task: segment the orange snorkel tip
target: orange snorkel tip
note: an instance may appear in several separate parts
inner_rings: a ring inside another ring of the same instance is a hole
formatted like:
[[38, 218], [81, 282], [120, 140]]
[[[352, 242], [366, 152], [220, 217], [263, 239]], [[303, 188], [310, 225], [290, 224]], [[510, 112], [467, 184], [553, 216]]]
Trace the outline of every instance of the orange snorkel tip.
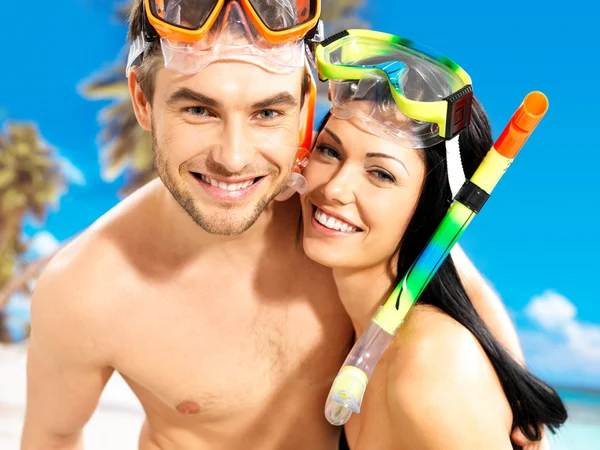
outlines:
[[511, 159], [515, 157], [548, 110], [549, 104], [547, 97], [541, 92], [535, 91], [528, 94], [521, 105], [514, 114], [506, 127], [494, 145], [497, 152], [503, 156]]
[[310, 88], [307, 100], [306, 98], [307, 115], [304, 127], [300, 130], [300, 146], [309, 151], [312, 149], [313, 141], [313, 130], [317, 96], [317, 88], [316, 83], [310, 68], [307, 62], [305, 69], [310, 80]]

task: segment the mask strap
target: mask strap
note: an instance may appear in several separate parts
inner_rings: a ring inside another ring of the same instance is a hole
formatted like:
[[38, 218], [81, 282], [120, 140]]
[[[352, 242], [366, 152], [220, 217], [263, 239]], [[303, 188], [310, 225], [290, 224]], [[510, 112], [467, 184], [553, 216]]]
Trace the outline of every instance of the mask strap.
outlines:
[[127, 60], [126, 73], [126, 77], [128, 78], [132, 68], [134, 65], [138, 65], [141, 61], [140, 60], [146, 51], [149, 50], [151, 45], [150, 42], [146, 41], [141, 33], [130, 45], [129, 52]]
[[445, 142], [446, 152], [446, 157], [449, 183], [452, 194], [452, 198], [454, 198], [462, 187], [466, 180], [460, 153], [459, 134], [450, 140]]

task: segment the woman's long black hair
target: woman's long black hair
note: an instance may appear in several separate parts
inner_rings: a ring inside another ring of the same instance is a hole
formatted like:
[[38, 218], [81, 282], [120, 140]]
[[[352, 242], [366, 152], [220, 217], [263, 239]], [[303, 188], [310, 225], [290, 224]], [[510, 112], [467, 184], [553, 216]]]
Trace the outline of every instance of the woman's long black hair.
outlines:
[[[541, 440], [541, 426], [546, 426], [553, 432], [567, 420], [567, 414], [564, 404], [555, 390], [532, 374], [516, 361], [494, 337], [476, 311], [467, 294], [450, 255], [441, 266], [417, 301], [422, 304], [432, 305], [447, 314], [470, 331], [480, 343], [492, 364], [499, 379], [513, 414], [513, 429], [518, 427], [529, 440]], [[447, 212], [452, 200], [447, 173], [445, 144], [441, 143], [420, 152], [426, 167], [426, 176], [417, 208], [400, 245], [397, 272], [399, 282], [424, 248]], [[471, 177], [493, 144], [491, 128], [487, 116], [480, 103], [474, 98], [470, 125], [459, 137], [462, 162], [467, 180]], [[319, 132], [323, 130], [329, 118], [329, 113], [322, 122]]]

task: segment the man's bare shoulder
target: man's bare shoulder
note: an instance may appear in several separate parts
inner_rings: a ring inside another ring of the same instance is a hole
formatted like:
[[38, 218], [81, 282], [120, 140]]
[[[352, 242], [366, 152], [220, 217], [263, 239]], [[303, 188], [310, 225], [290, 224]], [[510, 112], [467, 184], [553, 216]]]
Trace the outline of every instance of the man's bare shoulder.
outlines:
[[53, 257], [45, 268], [36, 284], [32, 301], [32, 329], [63, 328], [73, 330], [74, 335], [83, 330], [87, 336], [106, 332], [112, 320], [118, 314], [123, 301], [127, 301], [128, 296], [124, 295], [128, 289], [134, 288], [137, 269], [135, 265], [135, 248], [143, 248], [142, 240], [147, 238], [142, 229], [152, 194], [152, 186], [138, 191], [106, 213], [87, 229], [67, 244]]
[[[57, 278], [66, 283], [81, 286], [95, 287], [101, 285], [104, 291], [114, 285], [120, 284], [122, 279], [128, 274], [134, 249], [142, 247], [145, 241], [152, 241], [152, 221], [148, 211], [152, 210], [154, 182], [137, 191], [104, 214], [90, 226], [58, 252], [45, 269], [41, 279]], [[121, 276], [114, 277], [117, 273]]]

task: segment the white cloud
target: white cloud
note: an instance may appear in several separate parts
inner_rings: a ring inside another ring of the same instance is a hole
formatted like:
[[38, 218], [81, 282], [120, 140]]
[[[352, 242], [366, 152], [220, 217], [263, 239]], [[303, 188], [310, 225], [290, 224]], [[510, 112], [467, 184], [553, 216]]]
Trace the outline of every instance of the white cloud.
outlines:
[[574, 305], [565, 297], [552, 291], [547, 291], [540, 295], [534, 297], [525, 309], [525, 312], [527, 316], [545, 329], [550, 330], [555, 330], [569, 323], [575, 318], [577, 311]]
[[69, 183], [77, 185], [82, 186], [86, 184], [86, 180], [84, 175], [82, 171], [78, 168], [67, 158], [61, 157], [60, 159], [61, 169], [63, 174]]
[[576, 321], [574, 321], [565, 325], [565, 326], [563, 331], [570, 348], [577, 354], [592, 362], [598, 363], [600, 368], [600, 326], [596, 325], [580, 323]]
[[520, 332], [522, 342], [528, 363], [533, 370], [558, 382], [578, 382], [587, 384], [592, 383], [596, 385], [600, 384], [600, 325], [585, 323], [577, 320], [577, 310], [574, 304], [564, 296], [553, 291], [547, 291], [540, 295], [533, 297], [530, 303], [525, 307], [525, 314], [535, 325], [535, 330]]
[[30, 318], [29, 313], [30, 300], [29, 296], [20, 292], [12, 295], [9, 301], [6, 305], [3, 311], [6, 314], [19, 320], [28, 322]]
[[31, 239], [29, 249], [33, 257], [43, 257], [49, 255], [55, 251], [60, 247], [60, 243], [52, 234], [47, 231], [40, 231], [34, 235]]

